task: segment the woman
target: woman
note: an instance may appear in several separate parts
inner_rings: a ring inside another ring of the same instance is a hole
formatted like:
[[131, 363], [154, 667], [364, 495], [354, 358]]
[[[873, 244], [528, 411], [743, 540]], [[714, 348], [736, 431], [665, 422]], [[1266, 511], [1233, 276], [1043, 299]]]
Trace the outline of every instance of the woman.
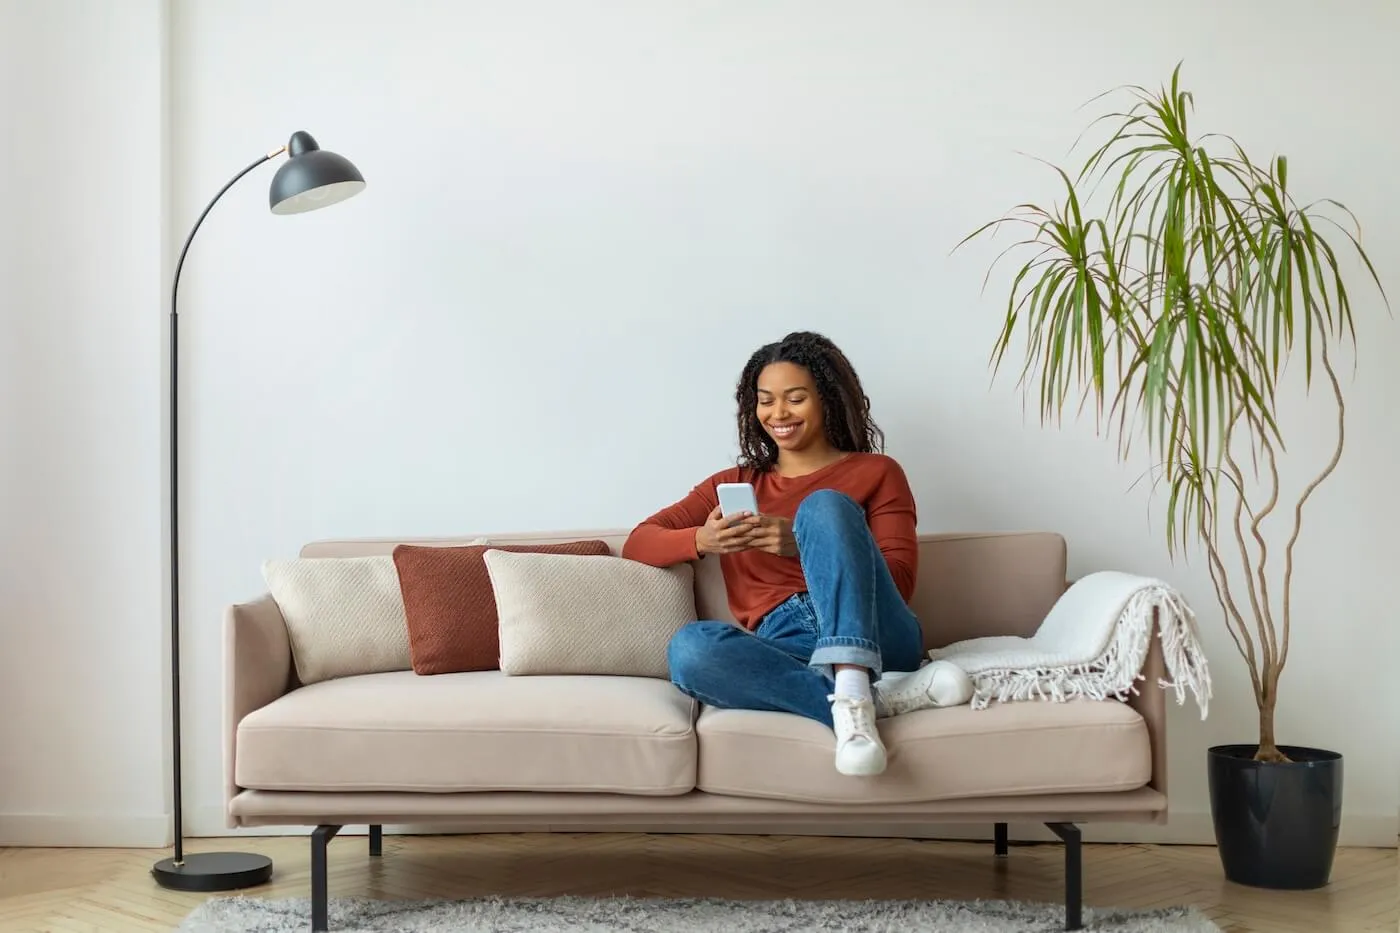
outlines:
[[[683, 499], [637, 525], [623, 547], [623, 556], [660, 567], [711, 557], [719, 559], [731, 610], [741, 627], [720, 621], [696, 621], [676, 633], [669, 646], [670, 673], [678, 689], [714, 707], [783, 711], [820, 721], [835, 731], [837, 771], [850, 775], [876, 775], [885, 770], [886, 754], [876, 726], [877, 717], [967, 702], [972, 692], [968, 675], [945, 661], [920, 667], [924, 646], [920, 624], [907, 605], [915, 586], [918, 556], [915, 503], [903, 469], [880, 451], [884, 437], [869, 415], [869, 401], [850, 362], [832, 342], [817, 333], [797, 332], [757, 350], [744, 368], [736, 392], [741, 453], [738, 466], [709, 476]], [[716, 486], [726, 482], [753, 483], [759, 514], [721, 517]]]

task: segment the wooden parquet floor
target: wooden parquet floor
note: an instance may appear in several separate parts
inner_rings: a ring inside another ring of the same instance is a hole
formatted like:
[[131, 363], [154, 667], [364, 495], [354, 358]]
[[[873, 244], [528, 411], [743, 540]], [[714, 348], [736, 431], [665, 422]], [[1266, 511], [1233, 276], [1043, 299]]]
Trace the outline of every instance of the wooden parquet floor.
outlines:
[[[665, 836], [622, 834], [502, 834], [477, 836], [385, 836], [383, 858], [370, 859], [366, 836], [344, 835], [330, 842], [330, 895], [388, 899], [461, 898], [489, 894], [510, 896], [627, 894], [652, 897], [811, 898], [996, 898], [1059, 901], [1062, 893], [1062, 852], [1058, 845], [1013, 846], [1008, 859], [996, 860], [990, 844], [773, 836]], [[1395, 849], [1342, 849], [1329, 887], [1312, 892], [1266, 892], [1225, 883], [1213, 847], [1084, 845], [1085, 895], [1087, 906], [1199, 906], [1229, 933], [1397, 932], [1400, 873]], [[0, 849], [0, 933], [122, 933], [172, 930], [205, 896], [164, 891], [149, 876], [150, 865], [167, 852], [144, 849], [11, 849]], [[187, 852], [233, 849], [266, 853], [276, 861], [271, 884], [242, 893], [303, 898], [309, 894], [309, 840], [299, 836], [190, 840]]]

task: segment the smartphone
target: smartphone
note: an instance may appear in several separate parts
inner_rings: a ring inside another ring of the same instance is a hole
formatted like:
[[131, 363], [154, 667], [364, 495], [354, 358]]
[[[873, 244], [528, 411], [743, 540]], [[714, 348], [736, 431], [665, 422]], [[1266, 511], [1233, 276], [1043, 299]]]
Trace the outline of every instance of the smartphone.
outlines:
[[751, 483], [720, 483], [717, 488], [722, 516], [727, 518], [741, 512], [746, 512], [757, 515], [758, 509], [754, 489]]

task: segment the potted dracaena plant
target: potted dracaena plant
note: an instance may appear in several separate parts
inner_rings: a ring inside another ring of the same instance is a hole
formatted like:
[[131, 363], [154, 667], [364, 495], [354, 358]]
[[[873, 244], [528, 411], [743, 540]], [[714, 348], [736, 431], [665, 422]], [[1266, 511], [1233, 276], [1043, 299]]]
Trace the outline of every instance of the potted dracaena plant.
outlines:
[[[1030, 251], [1012, 281], [1002, 329], [991, 354], [994, 372], [1015, 344], [1024, 358], [1019, 384], [1028, 401], [1033, 392], [1042, 423], [1059, 418], [1073, 395], [1117, 428], [1118, 456], [1128, 457], [1130, 437], [1141, 429], [1151, 451], [1157, 490], [1166, 490], [1166, 543], [1171, 558], [1194, 542], [1203, 554], [1227, 630], [1244, 661], [1258, 710], [1257, 742], [1211, 747], [1206, 759], [1217, 848], [1229, 880], [1261, 887], [1308, 889], [1328, 882], [1339, 829], [1342, 794], [1342, 755], [1332, 750], [1279, 744], [1274, 715], [1289, 655], [1295, 547], [1306, 502], [1336, 468], [1343, 449], [1345, 404], [1336, 370], [1339, 343], [1356, 344], [1343, 248], [1350, 254], [1352, 270], [1383, 289], [1346, 208], [1334, 201], [1295, 202], [1285, 156], [1259, 163], [1230, 137], [1193, 138], [1187, 131], [1193, 96], [1180, 88], [1180, 64], [1167, 86], [1154, 93], [1140, 87], [1121, 88], [1134, 103], [1096, 119], [1111, 124], [1106, 141], [1091, 150], [1076, 177], [1057, 167], [1063, 200], [1049, 209], [1026, 203], [973, 232], [957, 246], [1011, 223], [1030, 232], [1003, 252]], [[1335, 440], [1309, 470], [1310, 480], [1294, 493], [1280, 489], [1278, 459], [1285, 452], [1280, 401], [1286, 378], [1335, 405]]]

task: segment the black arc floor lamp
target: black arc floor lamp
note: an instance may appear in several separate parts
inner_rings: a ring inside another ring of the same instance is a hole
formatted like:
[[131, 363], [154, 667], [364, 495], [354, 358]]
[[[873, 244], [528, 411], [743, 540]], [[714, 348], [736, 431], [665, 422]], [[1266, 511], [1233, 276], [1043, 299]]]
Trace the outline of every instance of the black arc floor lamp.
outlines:
[[171, 294], [169, 337], [170, 540], [169, 544], [171, 697], [172, 704], [174, 855], [154, 864], [151, 872], [161, 886], [177, 890], [206, 892], [231, 890], [261, 884], [270, 879], [273, 865], [268, 857], [251, 853], [225, 852], [185, 854], [183, 842], [180, 697], [178, 477], [178, 293], [180, 274], [190, 245], [203, 220], [225, 192], [253, 169], [286, 152], [289, 157], [272, 178], [269, 196], [271, 213], [280, 215], [303, 213], [341, 202], [365, 189], [364, 177], [350, 161], [334, 153], [320, 149], [313, 137], [302, 130], [291, 135], [288, 143], [254, 161], [221, 188], [199, 216], [184, 243], [177, 262]]

